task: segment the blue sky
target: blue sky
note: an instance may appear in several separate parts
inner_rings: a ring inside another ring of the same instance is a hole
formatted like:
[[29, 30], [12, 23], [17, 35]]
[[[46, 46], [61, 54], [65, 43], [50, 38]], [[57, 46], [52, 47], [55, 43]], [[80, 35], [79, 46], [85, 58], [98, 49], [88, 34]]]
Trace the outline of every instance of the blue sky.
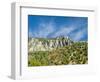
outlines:
[[63, 16], [50, 16], [34, 15], [28, 15], [28, 34], [29, 32], [28, 36], [31, 37], [47, 38], [54, 38], [60, 36], [65, 36], [65, 37], [67, 36], [71, 38], [72, 40], [77, 41], [87, 41], [88, 39], [88, 18], [86, 17], [79, 17]]

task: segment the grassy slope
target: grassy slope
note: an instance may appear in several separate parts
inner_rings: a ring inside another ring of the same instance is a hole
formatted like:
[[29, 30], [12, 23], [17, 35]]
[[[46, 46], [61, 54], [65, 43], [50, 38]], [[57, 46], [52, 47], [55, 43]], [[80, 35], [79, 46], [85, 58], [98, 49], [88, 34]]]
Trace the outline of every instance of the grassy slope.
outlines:
[[88, 50], [87, 43], [85, 42], [81, 42], [83, 43], [76, 42], [78, 43], [74, 43], [71, 45], [59, 48], [50, 52], [49, 51], [43, 52], [45, 51], [41, 51], [30, 53], [29, 52], [28, 59], [28, 65], [31, 66], [40, 66], [55, 65], [59, 65], [74, 64], [84, 64], [88, 63], [88, 54], [87, 56], [88, 53], [87, 48]]

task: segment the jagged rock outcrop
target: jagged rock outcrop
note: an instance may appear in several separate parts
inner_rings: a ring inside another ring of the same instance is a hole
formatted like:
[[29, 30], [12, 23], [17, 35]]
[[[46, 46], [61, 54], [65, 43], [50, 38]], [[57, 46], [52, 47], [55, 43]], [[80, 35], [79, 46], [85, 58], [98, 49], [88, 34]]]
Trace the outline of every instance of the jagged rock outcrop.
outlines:
[[70, 45], [74, 42], [73, 41], [69, 39], [71, 38], [67, 37], [59, 36], [61, 37], [51, 38], [30, 38], [28, 42], [28, 50], [29, 52], [38, 51], [50, 51], [57, 48], [65, 46]]

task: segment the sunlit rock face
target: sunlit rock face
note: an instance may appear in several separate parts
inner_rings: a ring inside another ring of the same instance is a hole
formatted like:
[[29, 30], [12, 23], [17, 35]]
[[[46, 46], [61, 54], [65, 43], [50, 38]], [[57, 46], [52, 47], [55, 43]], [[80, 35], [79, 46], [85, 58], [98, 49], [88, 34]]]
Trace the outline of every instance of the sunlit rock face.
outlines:
[[28, 50], [29, 52], [38, 51], [50, 51], [57, 48], [70, 45], [74, 42], [68, 37], [59, 36], [61, 37], [51, 38], [30, 38], [28, 42]]

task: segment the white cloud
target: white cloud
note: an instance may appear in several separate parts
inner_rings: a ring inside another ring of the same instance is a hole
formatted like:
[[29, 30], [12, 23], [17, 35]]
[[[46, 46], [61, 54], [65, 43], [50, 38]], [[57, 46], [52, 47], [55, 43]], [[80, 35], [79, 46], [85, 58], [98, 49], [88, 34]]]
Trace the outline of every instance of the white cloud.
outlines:
[[29, 31], [29, 37], [33, 37], [33, 32], [31, 31]]
[[78, 41], [82, 39], [84, 36], [84, 34], [88, 31], [86, 30], [88, 29], [84, 28], [80, 30], [72, 34], [74, 35], [72, 37], [74, 41]]
[[29, 35], [30, 36], [38, 37], [42, 37], [46, 38], [49, 34], [53, 32], [55, 27], [54, 28], [54, 24], [52, 22], [46, 23], [41, 22], [38, 27], [38, 30], [31, 32], [30, 30]]
[[67, 35], [76, 29], [76, 27], [72, 25], [73, 26], [65, 27], [60, 27], [62, 28], [58, 30], [54, 35], [54, 37], [60, 36], [61, 35], [65, 35], [66, 36]]
[[47, 23], [46, 24], [44, 23], [40, 24], [39, 29], [40, 27], [39, 36], [43, 37], [47, 37], [48, 35], [54, 31], [54, 24], [51, 22]]
[[87, 28], [83, 28], [79, 30], [80, 29], [76, 26], [78, 25], [72, 25], [68, 27], [64, 26], [60, 27], [61, 28], [56, 31], [55, 28], [55, 23], [54, 25], [53, 21], [51, 21], [47, 23], [43, 22], [42, 22], [37, 26], [38, 30], [35, 31], [29, 30], [29, 36], [34, 37], [42, 37], [46, 38], [48, 35], [52, 34], [51, 38], [52, 37], [56, 37], [62, 35], [66, 36], [70, 35], [70, 38], [75, 41], [77, 41], [81, 40], [84, 36], [84, 35], [87, 31]]

